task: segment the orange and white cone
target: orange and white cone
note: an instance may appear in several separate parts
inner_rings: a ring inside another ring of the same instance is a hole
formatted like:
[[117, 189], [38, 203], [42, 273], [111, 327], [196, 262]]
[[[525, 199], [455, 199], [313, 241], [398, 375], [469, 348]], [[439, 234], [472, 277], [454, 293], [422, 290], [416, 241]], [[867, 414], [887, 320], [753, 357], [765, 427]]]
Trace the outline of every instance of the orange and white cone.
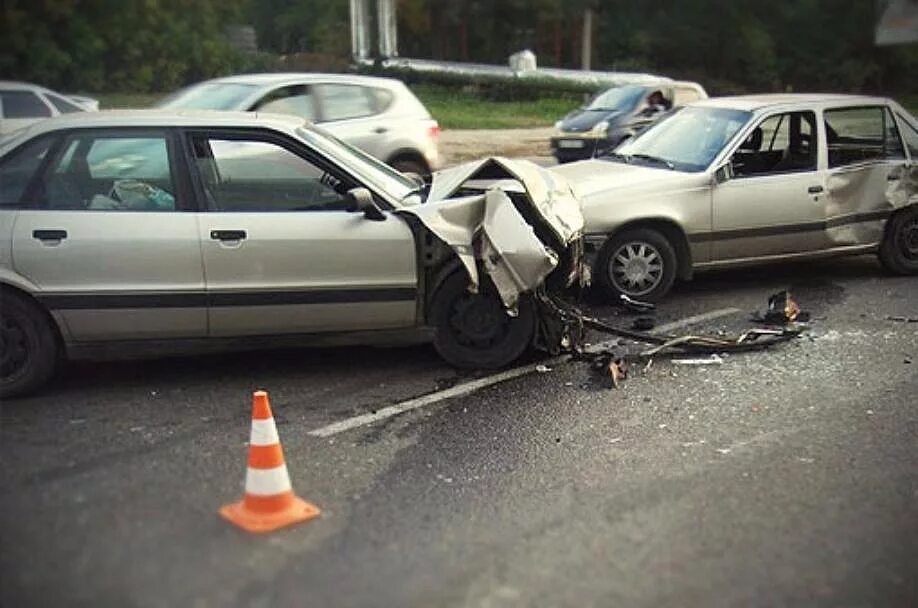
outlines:
[[267, 532], [286, 526], [306, 521], [320, 515], [317, 507], [296, 496], [293, 492], [267, 393], [263, 391], [253, 393], [252, 423], [244, 497], [241, 501], [221, 507], [219, 512], [225, 519], [250, 532]]

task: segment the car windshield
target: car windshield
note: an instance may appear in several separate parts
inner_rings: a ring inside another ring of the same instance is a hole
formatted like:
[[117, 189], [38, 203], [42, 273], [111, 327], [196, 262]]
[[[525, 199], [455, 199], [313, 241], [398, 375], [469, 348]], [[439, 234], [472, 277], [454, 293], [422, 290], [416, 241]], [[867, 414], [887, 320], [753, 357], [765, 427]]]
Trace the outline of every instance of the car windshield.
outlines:
[[360, 176], [394, 197], [401, 206], [411, 206], [422, 203], [419, 186], [415, 181], [375, 158], [337, 138], [321, 128], [303, 126], [296, 131], [308, 144], [341, 163], [345, 168], [358, 167]]
[[240, 104], [252, 94], [257, 87], [255, 85], [236, 83], [203, 83], [182, 90], [160, 102], [158, 106], [162, 108], [216, 110], [241, 110]]
[[616, 87], [603, 92], [593, 99], [586, 108], [588, 110], [627, 110], [635, 107], [642, 97], [645, 91], [644, 87], [633, 85]]
[[739, 110], [702, 107], [688, 107], [674, 113], [618, 148], [607, 158], [619, 162], [629, 162], [662, 166], [681, 171], [696, 172], [705, 170], [724, 147], [751, 117], [751, 113]]

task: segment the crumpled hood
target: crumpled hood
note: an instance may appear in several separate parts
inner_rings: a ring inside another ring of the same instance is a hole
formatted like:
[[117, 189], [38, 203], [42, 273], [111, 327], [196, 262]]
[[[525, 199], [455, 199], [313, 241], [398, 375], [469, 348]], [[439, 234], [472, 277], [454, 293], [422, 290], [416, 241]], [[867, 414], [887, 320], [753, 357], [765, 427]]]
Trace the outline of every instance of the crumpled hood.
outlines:
[[[455, 251], [469, 275], [471, 288], [475, 291], [479, 283], [478, 262], [494, 282], [505, 306], [514, 309], [520, 293], [536, 289], [558, 264], [560, 254], [582, 235], [584, 221], [579, 202], [566, 180], [530, 162], [496, 157], [473, 162], [435, 173], [427, 201], [423, 205], [401, 209], [396, 212], [414, 216]], [[531, 212], [551, 233], [544, 243], [524, 216]], [[529, 204], [524, 211], [518, 210], [510, 196], [515, 193]]]

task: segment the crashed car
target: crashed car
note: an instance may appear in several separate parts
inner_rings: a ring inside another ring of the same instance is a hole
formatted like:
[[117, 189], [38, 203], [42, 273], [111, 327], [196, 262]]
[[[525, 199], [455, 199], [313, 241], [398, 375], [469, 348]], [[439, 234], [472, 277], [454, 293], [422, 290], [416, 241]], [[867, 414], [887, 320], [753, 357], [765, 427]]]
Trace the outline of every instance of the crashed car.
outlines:
[[594, 281], [611, 296], [653, 301], [663, 298], [677, 278], [688, 279], [699, 270], [877, 252], [884, 268], [896, 274], [918, 274], [918, 121], [895, 101], [877, 97], [837, 95], [779, 94], [708, 99], [688, 105], [602, 158], [563, 165], [552, 170], [570, 182], [581, 201], [586, 222], [585, 246]]
[[431, 338], [438, 352], [453, 366], [486, 368], [507, 365], [534, 343], [551, 349], [550, 325], [540, 312], [537, 294], [578, 281], [583, 217], [567, 183], [530, 162], [490, 159], [442, 172], [426, 187], [296, 117], [276, 115], [137, 111], [92, 113], [41, 122], [0, 146], [0, 398], [30, 392], [49, 380], [60, 358], [103, 358], [284, 345], [389, 342], [409, 336]]

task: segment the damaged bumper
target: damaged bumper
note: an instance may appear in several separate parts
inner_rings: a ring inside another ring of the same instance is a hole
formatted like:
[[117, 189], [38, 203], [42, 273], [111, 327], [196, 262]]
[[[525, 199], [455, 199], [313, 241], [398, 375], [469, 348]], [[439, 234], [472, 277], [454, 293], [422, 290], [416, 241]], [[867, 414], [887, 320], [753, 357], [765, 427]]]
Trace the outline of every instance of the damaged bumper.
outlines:
[[477, 291], [481, 281], [480, 272], [485, 272], [494, 284], [505, 307], [513, 313], [521, 294], [537, 290], [563, 262], [567, 272], [562, 282], [566, 286], [584, 278], [580, 241], [584, 224], [579, 202], [565, 180], [528, 161], [499, 158], [489, 158], [435, 173], [426, 203], [417, 207], [401, 209], [398, 213], [411, 214], [454, 251], [468, 274], [471, 291]]

